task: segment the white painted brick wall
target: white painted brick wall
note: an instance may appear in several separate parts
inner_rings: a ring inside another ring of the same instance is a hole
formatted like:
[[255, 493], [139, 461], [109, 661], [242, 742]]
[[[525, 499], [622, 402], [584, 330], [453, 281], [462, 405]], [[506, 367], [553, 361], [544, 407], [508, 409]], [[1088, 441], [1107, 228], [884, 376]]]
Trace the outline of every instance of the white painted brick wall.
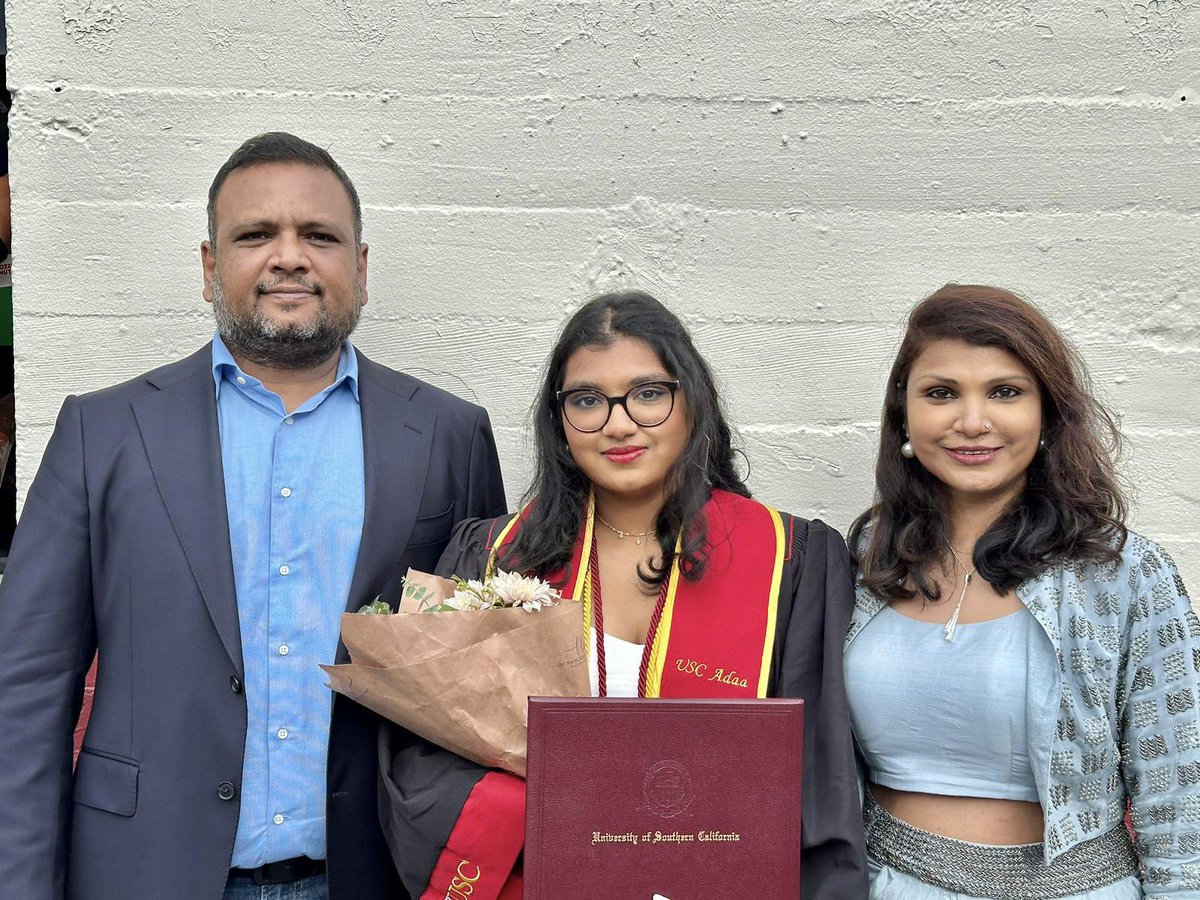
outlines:
[[1135, 526], [1166, 543], [1200, 593], [1200, 133], [1200, 4], [1193, 0], [862, 0], [624, 0], [321, 0], [244, 3], [167, 0], [23, 0], [10, 11], [16, 330], [21, 485], [28, 485], [63, 396], [126, 378], [196, 348], [212, 330], [198, 265], [205, 191], [217, 167], [245, 136], [286, 128], [328, 146], [360, 186], [372, 250], [371, 299], [357, 341], [374, 356], [484, 403], [492, 411], [513, 501], [529, 474], [523, 443], [526, 406], [557, 325], [584, 297], [613, 284], [639, 284], [662, 297], [687, 320], [720, 374], [762, 497], [795, 513], [823, 516], [842, 529], [868, 501], [881, 386], [907, 307], [947, 280], [991, 282], [1019, 290], [1041, 304], [1079, 345], [1132, 441], [1126, 471], [1137, 488]]

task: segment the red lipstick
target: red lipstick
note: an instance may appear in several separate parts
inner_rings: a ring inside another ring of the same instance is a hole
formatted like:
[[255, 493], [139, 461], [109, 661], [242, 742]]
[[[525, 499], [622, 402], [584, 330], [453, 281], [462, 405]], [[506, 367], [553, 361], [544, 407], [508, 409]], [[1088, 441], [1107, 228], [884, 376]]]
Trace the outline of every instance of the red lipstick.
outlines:
[[632, 463], [642, 456], [645, 452], [647, 448], [639, 446], [628, 445], [611, 448], [603, 452], [603, 455], [612, 462], [622, 465]]

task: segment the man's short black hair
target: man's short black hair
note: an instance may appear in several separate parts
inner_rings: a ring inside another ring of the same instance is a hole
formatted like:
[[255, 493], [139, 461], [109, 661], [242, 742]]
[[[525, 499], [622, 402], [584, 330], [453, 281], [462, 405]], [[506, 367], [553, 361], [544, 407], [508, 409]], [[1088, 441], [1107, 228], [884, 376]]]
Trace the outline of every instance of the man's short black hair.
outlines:
[[217, 196], [228, 175], [239, 168], [271, 163], [297, 163], [327, 169], [337, 176], [348, 194], [353, 212], [355, 240], [356, 244], [361, 243], [362, 233], [362, 212], [358, 194], [348, 175], [326, 150], [310, 142], [285, 132], [267, 132], [246, 140], [219, 169], [210, 187], [207, 204], [208, 234], [210, 242], [215, 243], [216, 234], [215, 205]]

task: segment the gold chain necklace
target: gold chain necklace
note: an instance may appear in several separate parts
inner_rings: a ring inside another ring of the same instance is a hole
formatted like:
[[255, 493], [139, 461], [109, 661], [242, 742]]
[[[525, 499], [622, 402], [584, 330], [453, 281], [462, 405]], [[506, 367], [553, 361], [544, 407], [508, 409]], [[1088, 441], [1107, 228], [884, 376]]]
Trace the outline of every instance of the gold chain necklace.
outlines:
[[598, 520], [617, 535], [620, 541], [627, 537], [631, 537], [635, 539], [635, 544], [640, 546], [645, 538], [655, 536], [654, 530], [640, 533], [627, 532], [617, 528], [603, 518], [597, 511], [595, 515]]

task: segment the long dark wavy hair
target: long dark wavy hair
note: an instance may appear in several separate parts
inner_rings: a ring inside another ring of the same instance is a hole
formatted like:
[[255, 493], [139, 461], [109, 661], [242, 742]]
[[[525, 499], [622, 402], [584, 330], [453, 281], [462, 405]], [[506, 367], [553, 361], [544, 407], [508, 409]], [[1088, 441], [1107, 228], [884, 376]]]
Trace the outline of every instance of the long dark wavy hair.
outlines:
[[714, 487], [749, 497], [749, 493], [736, 468], [731, 429], [726, 420], [711, 370], [697, 350], [684, 324], [660, 302], [645, 292], [631, 290], [601, 294], [583, 305], [564, 326], [550, 357], [532, 415], [536, 457], [534, 478], [525, 498], [530, 505], [529, 518], [498, 559], [503, 568], [544, 574], [566, 569], [583, 523], [591, 483], [576, 464], [568, 447], [556, 393], [563, 388], [566, 363], [578, 348], [603, 349], [622, 336], [641, 341], [653, 349], [671, 377], [679, 380], [690, 421], [690, 434], [683, 452], [667, 476], [666, 499], [654, 526], [662, 552], [660, 564], [638, 568], [645, 590], [654, 591], [667, 579], [675, 558], [675, 539], [682, 532], [680, 572], [687, 580], [699, 580], [705, 567], [707, 536], [701, 511]]
[[[976, 542], [972, 560], [980, 575], [1002, 594], [1062, 559], [1114, 561], [1124, 543], [1126, 505], [1114, 468], [1122, 440], [1113, 417], [1094, 396], [1082, 361], [1042, 312], [1010, 291], [990, 286], [948, 284], [915, 306], [887, 383], [876, 472], [875, 504], [852, 524], [849, 542], [859, 567], [860, 583], [884, 600], [907, 599], [919, 594], [931, 601], [939, 597], [930, 573], [940, 566], [950, 540], [948, 499], [944, 486], [916, 460], [903, 457], [899, 452], [905, 436], [907, 382], [915, 360], [930, 342], [949, 338], [977, 346], [1001, 348], [1016, 357], [1036, 378], [1042, 399], [1044, 444], [1031, 461], [1024, 488]], [[859, 544], [866, 529], [866, 546]]]

